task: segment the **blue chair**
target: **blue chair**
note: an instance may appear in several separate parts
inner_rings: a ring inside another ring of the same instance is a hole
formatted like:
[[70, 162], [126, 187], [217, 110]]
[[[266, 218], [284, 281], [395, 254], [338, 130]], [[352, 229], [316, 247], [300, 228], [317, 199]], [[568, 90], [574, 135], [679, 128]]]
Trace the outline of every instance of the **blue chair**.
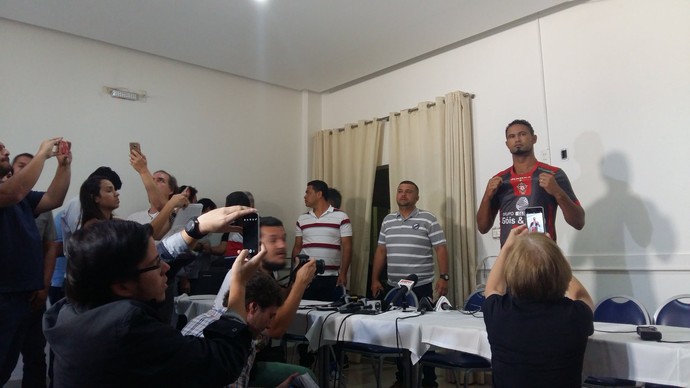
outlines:
[[679, 294], [665, 301], [657, 310], [654, 314], [654, 323], [657, 325], [662, 325], [682, 327], [690, 327], [690, 294]]
[[601, 301], [595, 306], [594, 313], [594, 322], [602, 322], [641, 325], [649, 325], [651, 321], [648, 312], [642, 304], [633, 298], [625, 295], [617, 295], [608, 297]]
[[[376, 380], [376, 387], [381, 388], [381, 381], [380, 377], [383, 366], [383, 362], [385, 358], [397, 358], [402, 357], [402, 349], [371, 344], [355, 342], [346, 342], [338, 342], [342, 345], [340, 354], [339, 365], [341, 368], [344, 364], [344, 358], [345, 352], [356, 353], [372, 359], [372, 365]], [[409, 307], [417, 307], [418, 303], [418, 299], [416, 295], [413, 291], [409, 291], [404, 298], [401, 298], [394, 304], [400, 308], [404, 302]], [[388, 292], [383, 300], [389, 305], [399, 289], [395, 288]]]
[[[616, 295], [605, 298], [596, 305], [594, 311], [594, 322], [602, 322], [640, 325], [649, 325], [651, 321], [648, 313], [645, 307], [639, 302], [631, 297], [623, 295]], [[639, 387], [641, 385], [635, 381], [612, 377], [598, 377], [590, 376], [585, 379], [583, 386], [588, 387]]]
[[484, 290], [480, 289], [473, 292], [466, 300], [463, 308], [465, 311], [478, 312], [482, 310], [483, 304], [485, 299]]
[[[419, 305], [419, 301], [415, 293], [410, 290], [405, 296], [400, 298], [395, 302], [394, 307], [403, 307], [404, 305], [408, 307], [416, 307]], [[396, 287], [387, 293], [384, 298], [384, 305], [389, 305], [399, 290], [400, 289]]]

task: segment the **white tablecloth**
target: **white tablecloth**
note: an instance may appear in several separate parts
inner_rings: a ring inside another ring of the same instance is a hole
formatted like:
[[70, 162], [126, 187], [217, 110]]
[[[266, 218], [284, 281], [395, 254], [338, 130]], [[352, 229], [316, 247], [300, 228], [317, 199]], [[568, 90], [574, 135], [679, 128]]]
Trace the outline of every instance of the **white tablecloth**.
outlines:
[[205, 313], [213, 307], [216, 295], [193, 295], [191, 296], [184, 294], [175, 298], [175, 312], [179, 315], [185, 315], [189, 321], [190, 320], [198, 315]]
[[[595, 322], [595, 333], [590, 337], [585, 356], [583, 371], [586, 375], [621, 377], [639, 381], [686, 387], [690, 387], [690, 343], [670, 343], [641, 340], [636, 332], [636, 326]], [[662, 341], [690, 341], [690, 329], [665, 326], [656, 326], [662, 334]]]
[[[393, 311], [377, 315], [348, 315], [330, 311], [321, 311], [313, 309], [299, 309], [288, 331], [294, 334], [304, 334], [310, 343], [310, 348], [316, 350], [321, 346], [334, 343], [339, 340], [369, 343], [386, 346], [410, 349], [412, 362], [416, 363], [429, 348], [436, 347], [467, 352], [490, 359], [491, 353], [483, 320], [480, 315], [476, 317], [455, 311], [430, 312], [422, 316], [412, 317], [418, 313]], [[642, 341], [636, 333], [636, 326], [601, 323], [596, 322], [595, 332], [590, 338], [585, 355], [583, 375], [618, 377], [640, 381], [686, 387], [690, 387], [690, 343], [673, 343]], [[176, 298], [176, 311], [191, 318], [206, 311], [212, 307], [216, 295], [184, 296]], [[665, 341], [690, 341], [690, 329], [664, 326], [657, 326]], [[302, 305], [315, 305], [323, 302], [303, 301]], [[396, 342], [396, 319], [398, 335]]]

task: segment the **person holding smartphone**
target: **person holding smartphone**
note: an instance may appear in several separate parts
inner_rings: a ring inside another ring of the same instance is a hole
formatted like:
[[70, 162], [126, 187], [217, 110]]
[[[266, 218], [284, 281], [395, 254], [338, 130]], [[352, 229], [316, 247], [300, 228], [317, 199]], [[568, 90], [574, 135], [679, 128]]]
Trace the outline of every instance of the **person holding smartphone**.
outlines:
[[484, 293], [486, 297], [482, 309], [492, 355], [492, 375], [494, 387], [581, 387], [583, 359], [589, 336], [593, 334], [593, 301], [587, 290], [573, 275], [569, 264], [557, 244], [544, 233], [529, 233], [525, 224], [511, 230], [490, 272]]
[[[43, 141], [34, 156], [22, 169], [0, 183], [0, 269], [0, 334], [0, 386], [4, 385], [9, 379], [16, 364], [27, 334], [29, 318], [36, 291], [45, 289], [43, 254], [40, 236], [34, 216], [52, 210], [62, 205], [70, 183], [72, 154], [67, 146], [60, 147], [61, 136]], [[57, 161], [57, 170], [46, 192], [42, 192], [33, 190], [41, 175], [46, 162], [54, 156]], [[0, 140], [0, 177], [5, 177], [12, 171], [9, 149]]]
[[500, 239], [502, 247], [511, 231], [516, 226], [526, 224], [525, 208], [538, 206], [544, 209], [544, 228], [556, 242], [555, 220], [558, 207], [562, 210], [566, 222], [577, 230], [581, 230], [585, 224], [585, 212], [577, 198], [566, 174], [559, 168], [538, 161], [535, 156], [534, 149], [537, 139], [531, 124], [525, 120], [513, 120], [505, 129], [506, 145], [512, 155], [513, 165], [497, 174], [489, 180], [476, 217], [479, 232], [484, 234], [491, 230], [496, 216], [500, 209]]
[[158, 245], [154, 243], [151, 226], [123, 220], [95, 223], [77, 231], [70, 242], [71, 254], [67, 269], [66, 288], [67, 298], [50, 307], [44, 318], [44, 333], [55, 355], [54, 382], [55, 387], [133, 387], [162, 386], [166, 387], [223, 386], [237, 380], [249, 356], [252, 336], [246, 324], [245, 287], [258, 268], [265, 250], [248, 260], [246, 251], [242, 252], [231, 270], [234, 279], [226, 302], [228, 311], [204, 330], [204, 338], [185, 336], [162, 320], [155, 307], [165, 299], [166, 273], [171, 267], [166, 263], [207, 233], [226, 231], [232, 221], [256, 210], [244, 207], [225, 207], [208, 212], [194, 219], [189, 228], [168, 237]]

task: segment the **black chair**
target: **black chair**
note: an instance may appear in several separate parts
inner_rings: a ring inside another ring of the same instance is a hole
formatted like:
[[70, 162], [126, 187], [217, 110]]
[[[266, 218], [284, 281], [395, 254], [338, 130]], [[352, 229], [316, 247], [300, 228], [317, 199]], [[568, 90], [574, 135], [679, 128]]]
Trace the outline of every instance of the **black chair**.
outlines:
[[457, 371], [464, 371], [463, 386], [466, 388], [468, 387], [468, 377], [473, 372], [486, 372], [491, 371], [491, 365], [490, 361], [480, 356], [463, 352], [455, 351], [451, 353], [427, 352], [423, 355], [419, 362], [420, 366], [428, 366], [437, 368], [448, 369], [452, 371], [455, 381], [456, 387], [460, 387], [459, 382], [460, 380]]
[[194, 293], [196, 295], [212, 295], [218, 293], [227, 274], [228, 270], [223, 267], [210, 267], [207, 271], [200, 271]]
[[[287, 361], [288, 346], [290, 343], [294, 343], [293, 350], [293, 354], [292, 358], [295, 359], [295, 354], [298, 350], [298, 345], [308, 345], [309, 342], [305, 335], [299, 334], [285, 333], [281, 340], [281, 345], [285, 354], [285, 358]], [[340, 285], [335, 287], [332, 294], [332, 300], [335, 302], [342, 300], [346, 295], [347, 291], [345, 285]], [[314, 358], [306, 354], [301, 355], [306, 358]], [[307, 349], [304, 347], [302, 347], [303, 351], [308, 353]]]
[[[460, 380], [457, 371], [464, 371], [463, 386], [467, 388], [468, 384], [468, 376], [473, 372], [486, 372], [491, 371], [491, 365], [490, 361], [483, 357], [465, 352], [454, 351], [450, 353], [426, 352], [419, 361], [420, 366], [427, 366], [451, 370], [455, 380], [456, 387], [460, 387], [459, 382]], [[477, 312], [481, 311], [485, 298], [483, 289], [475, 291], [467, 298], [463, 307], [465, 311]]]
[[[402, 349], [371, 344], [364, 343], [343, 341], [338, 343], [342, 345], [338, 364], [340, 369], [344, 364], [344, 358], [346, 352], [359, 354], [372, 359], [372, 366], [374, 370], [374, 374], [376, 379], [376, 387], [381, 388], [381, 373], [383, 366], [384, 358], [398, 358], [402, 357]], [[410, 290], [404, 297], [397, 300], [395, 304], [396, 308], [405, 305], [408, 307], [417, 307], [418, 303], [418, 299], [415, 293]], [[398, 288], [394, 288], [385, 295], [384, 300], [384, 304], [388, 305], [393, 299], [398, 291]]]
[[[602, 322], [640, 325], [649, 325], [650, 321], [649, 314], [643, 305], [633, 298], [625, 295], [616, 295], [605, 298], [596, 305], [594, 311], [594, 322]], [[608, 377], [588, 376], [583, 383], [583, 387], [641, 387], [642, 384], [632, 380], [612, 377]]]

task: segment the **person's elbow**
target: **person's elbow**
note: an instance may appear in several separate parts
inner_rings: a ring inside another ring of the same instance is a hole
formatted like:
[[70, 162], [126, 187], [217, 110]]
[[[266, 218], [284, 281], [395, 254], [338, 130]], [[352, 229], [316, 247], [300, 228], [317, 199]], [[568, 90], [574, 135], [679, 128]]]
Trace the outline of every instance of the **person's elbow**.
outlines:
[[482, 234], [486, 234], [491, 228], [492, 224], [483, 220], [479, 218], [481, 217], [477, 217], [477, 227], [480, 233]]
[[585, 224], [585, 215], [584, 210], [580, 208], [580, 211], [578, 215], [570, 222], [568, 222], [571, 226], [577, 230], [581, 230], [584, 228]]

